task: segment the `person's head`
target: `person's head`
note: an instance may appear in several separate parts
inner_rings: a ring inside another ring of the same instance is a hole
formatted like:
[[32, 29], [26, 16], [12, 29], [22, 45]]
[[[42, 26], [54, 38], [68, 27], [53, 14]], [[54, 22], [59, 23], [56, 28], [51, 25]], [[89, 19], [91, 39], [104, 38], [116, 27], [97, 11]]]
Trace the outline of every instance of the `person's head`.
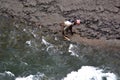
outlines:
[[81, 23], [80, 19], [76, 19], [75, 21], [75, 25], [80, 25], [80, 21]]

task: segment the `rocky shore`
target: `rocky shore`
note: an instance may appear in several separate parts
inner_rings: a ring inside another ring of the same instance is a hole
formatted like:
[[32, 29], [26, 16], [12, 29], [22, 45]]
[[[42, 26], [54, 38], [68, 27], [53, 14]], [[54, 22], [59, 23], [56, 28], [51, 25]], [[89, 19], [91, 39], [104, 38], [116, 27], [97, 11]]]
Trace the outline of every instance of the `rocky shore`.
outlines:
[[62, 33], [61, 32], [59, 24], [59, 23], [66, 19], [70, 19], [75, 17], [81, 19], [81, 25], [79, 26], [74, 27], [74, 32], [78, 34], [82, 37], [85, 37], [89, 39], [102, 39], [111, 40], [113, 39], [120, 40], [120, 1], [118, 0], [103, 0], [105, 1], [97, 0], [0, 0], [0, 14], [3, 15], [8, 15], [12, 17], [13, 18], [17, 18], [22, 21], [26, 21], [29, 23], [33, 23], [37, 26], [42, 27], [46, 27], [46, 31], [52, 30], [51, 31], [56, 34]]

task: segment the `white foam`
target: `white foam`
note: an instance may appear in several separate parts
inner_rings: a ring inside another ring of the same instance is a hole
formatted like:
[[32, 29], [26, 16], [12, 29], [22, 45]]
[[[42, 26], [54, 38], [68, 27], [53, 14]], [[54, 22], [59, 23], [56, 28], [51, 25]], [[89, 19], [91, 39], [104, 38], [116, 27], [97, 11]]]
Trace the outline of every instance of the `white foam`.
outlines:
[[36, 38], [38, 36], [33, 32], [31, 32], [34, 37]]
[[48, 46], [46, 50], [47, 51], [49, 51], [49, 49], [53, 49], [55, 47], [51, 45], [52, 46]]
[[8, 71], [3, 72], [5, 73], [0, 73], [0, 80], [4, 80], [8, 79], [13, 80], [15, 79], [15, 76], [12, 72]]
[[47, 77], [43, 74], [39, 72], [35, 75], [30, 75], [26, 77], [18, 77], [14, 80], [46, 80]]
[[26, 29], [23, 29], [24, 32], [26, 32]]
[[42, 37], [42, 42], [45, 46], [46, 44], [47, 49], [45, 50], [49, 52], [49, 49], [54, 49], [54, 45], [48, 42], [43, 38], [45, 37]]
[[44, 37], [42, 37], [42, 42], [47, 46], [52, 45], [44, 39]]
[[55, 38], [56, 42], [58, 39], [56, 36]]
[[80, 57], [79, 56], [75, 51], [75, 48], [77, 48], [77, 46], [72, 44], [70, 44], [69, 47], [68, 52], [70, 52], [72, 56]]
[[27, 44], [30, 46], [32, 46], [31, 42], [32, 44], [31, 39], [30, 41], [26, 41], [26, 45]]
[[[104, 70], [100, 69], [90, 66], [83, 66], [82, 68], [77, 71], [73, 71], [67, 75], [68, 76], [64, 78], [61, 80], [117, 80], [117, 78], [115, 74], [109, 72], [107, 73], [103, 73], [103, 71]], [[103, 79], [103, 78], [104, 78], [105, 79]]]
[[31, 75], [27, 77], [19, 77], [14, 80], [33, 80], [33, 75]]
[[5, 74], [6, 72], [9, 76], [13, 77], [12, 76], [14, 77], [15, 75], [9, 71], [5, 71]]

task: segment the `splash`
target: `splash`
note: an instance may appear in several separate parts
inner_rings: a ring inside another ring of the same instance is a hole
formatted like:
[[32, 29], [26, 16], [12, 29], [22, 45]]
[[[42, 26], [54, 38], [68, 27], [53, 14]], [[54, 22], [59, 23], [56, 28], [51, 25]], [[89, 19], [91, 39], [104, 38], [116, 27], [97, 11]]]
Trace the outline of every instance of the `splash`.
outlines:
[[10, 76], [16, 76], [14, 74], [9, 71], [6, 71], [4, 72]]
[[45, 40], [43, 36], [42, 38], [42, 41], [44, 45], [46, 45], [47, 48], [46, 51], [49, 51], [49, 49], [55, 47], [53, 45]]
[[15, 75], [9, 71], [5, 71], [4, 73], [0, 73], [0, 80], [14, 80], [15, 79]]
[[51, 46], [53, 44], [51, 44], [45, 40], [43, 36], [42, 37], [42, 42], [47, 46]]
[[27, 77], [19, 77], [14, 80], [33, 80], [32, 77], [33, 79], [33, 75], [31, 75]]
[[78, 50], [76, 50], [77, 46], [76, 45], [70, 44], [69, 47], [68, 52], [70, 52], [72, 56], [74, 56], [79, 57], [79, 56], [76, 51]]
[[82, 68], [77, 71], [73, 71], [67, 75], [68, 76], [61, 80], [117, 80], [117, 78], [115, 74], [108, 72], [109, 73], [104, 73], [102, 69], [97, 68], [90, 66], [83, 66]]
[[31, 41], [30, 39], [30, 41], [26, 41], [26, 45], [27, 44], [30, 46], [32, 46]]
[[46, 76], [45, 75], [45, 74], [39, 72], [35, 75], [30, 75], [26, 77], [19, 77], [14, 80], [48, 80]]

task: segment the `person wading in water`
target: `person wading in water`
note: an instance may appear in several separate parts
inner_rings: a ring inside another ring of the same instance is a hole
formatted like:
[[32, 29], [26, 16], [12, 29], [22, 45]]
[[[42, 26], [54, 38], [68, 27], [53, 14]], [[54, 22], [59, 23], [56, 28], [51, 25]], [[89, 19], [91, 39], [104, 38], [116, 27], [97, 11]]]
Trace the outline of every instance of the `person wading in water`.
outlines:
[[62, 35], [66, 37], [68, 36], [65, 34], [70, 32], [71, 35], [73, 35], [72, 27], [76, 25], [80, 25], [80, 20], [78, 19], [74, 19], [76, 20], [67, 20], [61, 23], [60, 24], [62, 32]]

